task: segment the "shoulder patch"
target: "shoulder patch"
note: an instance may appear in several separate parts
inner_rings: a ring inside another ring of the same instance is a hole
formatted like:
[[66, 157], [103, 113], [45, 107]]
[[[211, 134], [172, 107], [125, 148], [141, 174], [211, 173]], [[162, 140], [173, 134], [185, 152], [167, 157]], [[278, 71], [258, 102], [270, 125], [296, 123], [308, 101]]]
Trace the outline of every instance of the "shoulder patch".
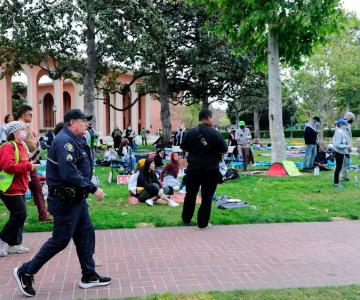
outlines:
[[64, 146], [65, 149], [70, 152], [74, 152], [74, 148], [72, 144], [70, 143], [66, 143]]
[[67, 153], [66, 160], [66, 161], [70, 161], [69, 162], [73, 161], [73, 156], [69, 153], [68, 155]]

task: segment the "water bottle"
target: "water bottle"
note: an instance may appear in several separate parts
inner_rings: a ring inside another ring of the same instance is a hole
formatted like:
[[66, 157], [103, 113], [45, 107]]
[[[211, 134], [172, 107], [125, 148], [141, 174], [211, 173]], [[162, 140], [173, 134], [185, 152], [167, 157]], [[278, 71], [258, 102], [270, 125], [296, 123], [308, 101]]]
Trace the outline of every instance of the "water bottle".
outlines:
[[320, 170], [318, 166], [317, 165], [314, 169], [314, 176], [319, 176], [320, 172]]
[[354, 184], [355, 188], [358, 188], [359, 184], [358, 176], [356, 175], [355, 174], [354, 180]]

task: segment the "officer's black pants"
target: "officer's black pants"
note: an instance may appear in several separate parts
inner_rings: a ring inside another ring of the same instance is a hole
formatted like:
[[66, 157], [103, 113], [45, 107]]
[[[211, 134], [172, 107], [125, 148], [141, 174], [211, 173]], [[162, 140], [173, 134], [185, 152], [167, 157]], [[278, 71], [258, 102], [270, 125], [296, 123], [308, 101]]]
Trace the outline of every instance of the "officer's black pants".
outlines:
[[194, 213], [196, 202], [196, 198], [201, 185], [201, 195], [202, 199], [200, 207], [198, 211], [198, 227], [203, 228], [207, 226], [210, 218], [212, 199], [216, 189], [219, 176], [218, 177], [219, 172], [216, 168], [215, 170], [197, 171], [187, 171], [186, 176], [186, 197], [185, 195], [183, 210], [182, 215], [182, 219], [184, 223], [190, 223]]
[[20, 272], [23, 272], [27, 274], [36, 274], [44, 264], [61, 251], [66, 248], [70, 241], [73, 239], [81, 267], [83, 275], [89, 275], [95, 273], [95, 264], [93, 259], [93, 255], [95, 251], [95, 232], [89, 216], [87, 203], [85, 200], [72, 202], [68, 207], [64, 208], [61, 207], [61, 200], [55, 197], [48, 196], [48, 207], [50, 212], [54, 217], [54, 227], [52, 237], [44, 244], [40, 250], [32, 260], [26, 263], [20, 268]]
[[12, 196], [1, 194], [0, 196], [10, 213], [10, 217], [0, 234], [0, 239], [2, 240], [11, 246], [18, 245], [22, 244], [22, 236], [23, 228], [27, 215], [24, 195], [16, 195]]

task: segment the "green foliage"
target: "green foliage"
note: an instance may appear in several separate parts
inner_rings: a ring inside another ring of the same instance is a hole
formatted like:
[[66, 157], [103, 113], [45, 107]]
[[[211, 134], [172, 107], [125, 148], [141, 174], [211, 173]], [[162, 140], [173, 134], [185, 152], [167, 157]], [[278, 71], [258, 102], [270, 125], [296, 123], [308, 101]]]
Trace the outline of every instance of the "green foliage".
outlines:
[[267, 34], [270, 29], [278, 37], [280, 58], [282, 62], [294, 66], [299, 66], [303, 56], [308, 56], [312, 53], [313, 47], [320, 43], [325, 42], [330, 34], [339, 30], [342, 18], [341, 2], [338, 0], [331, 0], [327, 1], [317, 0], [310, 1], [305, 4], [301, 1], [258, 0], [244, 1], [220, 0], [211, 1], [207, 0], [195, 0], [195, 2], [199, 2], [207, 5], [208, 9], [219, 16], [220, 21], [219, 30], [226, 33], [232, 41], [238, 43], [240, 52], [247, 51], [252, 52], [257, 56], [257, 60], [265, 65], [267, 58]]

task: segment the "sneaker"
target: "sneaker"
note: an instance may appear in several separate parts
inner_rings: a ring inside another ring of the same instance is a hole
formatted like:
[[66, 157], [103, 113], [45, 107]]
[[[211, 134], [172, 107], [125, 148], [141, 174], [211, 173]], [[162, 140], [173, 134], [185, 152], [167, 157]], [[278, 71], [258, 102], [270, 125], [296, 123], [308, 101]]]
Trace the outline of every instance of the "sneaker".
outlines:
[[109, 277], [103, 277], [99, 275], [96, 273], [92, 274], [94, 275], [88, 276], [82, 276], [82, 278], [79, 284], [80, 287], [84, 289], [85, 289], [98, 286], [105, 286], [110, 284], [111, 282], [111, 278]]
[[0, 257], [4, 257], [8, 255], [8, 251], [9, 245], [5, 242], [1, 240], [0, 241]]
[[207, 223], [209, 224], [205, 227], [198, 227], [199, 230], [204, 230], [209, 228], [213, 225], [211, 223]]
[[22, 245], [16, 245], [12, 246], [9, 246], [8, 249], [8, 253], [11, 254], [17, 253], [20, 254], [28, 253], [30, 250], [29, 248], [25, 247]]
[[44, 222], [49, 222], [49, 223], [54, 221], [54, 219], [52, 215], [48, 214], [46, 214], [48, 215], [44, 218], [39, 219], [39, 222], [43, 222], [46, 223]]
[[21, 292], [26, 296], [31, 297], [36, 295], [36, 293], [32, 286], [33, 282], [34, 284], [34, 279], [33, 275], [28, 275], [24, 273], [20, 272], [19, 272], [18, 268], [15, 268], [13, 271], [13, 276]]
[[340, 189], [344, 189], [344, 186], [340, 184], [334, 184], [334, 187]]
[[177, 207], [180, 205], [178, 203], [173, 200], [170, 199], [168, 203], [169, 206], [173, 207]]
[[149, 199], [144, 202], [150, 206], [154, 206], [154, 201], [151, 199]]

